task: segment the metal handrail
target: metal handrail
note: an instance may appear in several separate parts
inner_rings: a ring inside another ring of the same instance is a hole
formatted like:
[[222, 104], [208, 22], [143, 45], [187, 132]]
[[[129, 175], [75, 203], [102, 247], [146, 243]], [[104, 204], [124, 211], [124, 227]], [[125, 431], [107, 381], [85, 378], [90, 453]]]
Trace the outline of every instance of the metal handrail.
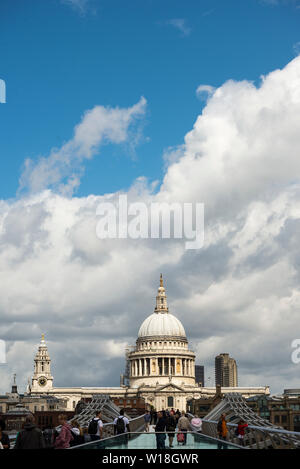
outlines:
[[[283, 434], [281, 433], [297, 436], [300, 438], [300, 432], [294, 432], [283, 429], [282, 430], [278, 428], [268, 427], [263, 427], [252, 425], [248, 425], [248, 427], [246, 428], [257, 430], [271, 432], [278, 433]], [[217, 421], [202, 419], [202, 422], [209, 423], [217, 424], [218, 423]], [[237, 427], [239, 425], [227, 422], [227, 426]]]
[[[163, 432], [128, 432], [104, 438], [100, 440], [92, 441], [76, 446], [68, 448], [66, 449], [76, 449], [80, 448], [84, 446], [95, 444], [108, 440], [112, 440], [112, 439], [128, 435], [149, 435], [164, 434], [168, 434], [168, 430]], [[242, 447], [241, 446], [231, 442], [225, 442], [214, 437], [197, 432], [192, 431], [188, 431], [185, 433], [199, 436], [200, 435], [207, 439], [209, 439], [217, 442], [221, 442], [240, 449], [246, 449]], [[181, 431], [178, 429], [173, 431], [169, 433], [178, 433]]]

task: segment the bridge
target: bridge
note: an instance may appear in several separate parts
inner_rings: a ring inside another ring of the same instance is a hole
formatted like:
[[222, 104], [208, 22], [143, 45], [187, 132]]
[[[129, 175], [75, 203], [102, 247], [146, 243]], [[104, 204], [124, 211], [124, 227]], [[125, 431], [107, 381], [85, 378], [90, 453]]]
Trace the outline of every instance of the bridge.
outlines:
[[226, 418], [228, 430], [228, 441], [238, 444], [239, 440], [235, 433], [238, 421], [243, 420], [248, 424], [245, 432], [244, 445], [247, 449], [300, 449], [300, 433], [287, 431], [279, 427], [274, 425], [269, 421], [261, 417], [252, 410], [247, 404], [245, 399], [238, 393], [230, 393], [225, 395], [222, 401], [207, 414], [203, 420], [202, 433], [206, 435], [218, 438], [217, 424], [222, 414], [226, 414]]
[[[108, 423], [104, 423], [103, 428], [103, 437], [106, 438], [112, 436], [114, 433], [113, 423], [114, 419], [120, 415], [120, 408], [113, 403], [109, 395], [103, 394], [95, 394], [90, 402], [82, 409], [80, 413], [74, 416], [70, 421], [70, 423], [76, 420], [82, 428], [87, 428], [91, 420], [96, 416], [97, 412], [101, 411], [102, 415], [102, 420]], [[132, 432], [137, 431], [143, 428], [144, 424], [144, 417], [143, 415], [136, 418], [132, 419], [126, 414], [124, 415], [129, 418], [130, 424], [130, 428]]]
[[[248, 424], [245, 433], [243, 449], [300, 449], [300, 433], [287, 431], [280, 427], [274, 425], [254, 412], [247, 404], [246, 400], [238, 393], [228, 393], [206, 416], [202, 421], [202, 433], [189, 432], [189, 444], [186, 449], [208, 448], [217, 450], [219, 439], [217, 429], [217, 424], [222, 414], [226, 414], [226, 418], [228, 430], [227, 441], [227, 447], [234, 449], [240, 447], [240, 441], [236, 434], [237, 423], [242, 419]], [[77, 420], [82, 427], [88, 427], [89, 422], [96, 414], [100, 410], [105, 423], [103, 429], [103, 440], [96, 442], [80, 445], [84, 449], [94, 448], [101, 449], [107, 448], [116, 449], [120, 447], [119, 442], [120, 436], [114, 436], [113, 421], [119, 414], [120, 408], [112, 402], [109, 395], [100, 394], [94, 395], [91, 402], [77, 415], [70, 421]], [[144, 432], [144, 414], [136, 418], [130, 419], [130, 438], [128, 447], [133, 449], [142, 448], [155, 448], [155, 439], [154, 434], [148, 434]], [[194, 416], [188, 413], [190, 419]], [[179, 449], [178, 445], [174, 446]]]

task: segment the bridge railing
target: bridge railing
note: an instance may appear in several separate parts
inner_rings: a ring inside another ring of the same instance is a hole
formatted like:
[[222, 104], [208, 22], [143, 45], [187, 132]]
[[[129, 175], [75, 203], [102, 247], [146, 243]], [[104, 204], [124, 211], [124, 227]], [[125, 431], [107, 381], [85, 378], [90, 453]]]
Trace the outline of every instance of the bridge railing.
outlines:
[[[143, 428], [144, 426], [144, 416], [145, 414], [142, 415], [137, 417], [129, 420], [129, 425], [131, 433], [132, 432], [137, 432]], [[113, 422], [108, 422], [110, 423], [104, 423], [103, 426], [103, 438], [107, 438], [110, 437], [114, 435], [114, 426]]]
[[[243, 440], [243, 446], [251, 449], [266, 449], [270, 448], [279, 449], [300, 449], [300, 432], [293, 432], [278, 428], [266, 427], [262, 427], [253, 425], [249, 425], [245, 429], [245, 435]], [[202, 421], [202, 433], [206, 435], [218, 438], [217, 421], [212, 421], [204, 419]], [[227, 423], [228, 432], [227, 436], [227, 440], [236, 444], [242, 444], [241, 440], [236, 435], [237, 424]]]

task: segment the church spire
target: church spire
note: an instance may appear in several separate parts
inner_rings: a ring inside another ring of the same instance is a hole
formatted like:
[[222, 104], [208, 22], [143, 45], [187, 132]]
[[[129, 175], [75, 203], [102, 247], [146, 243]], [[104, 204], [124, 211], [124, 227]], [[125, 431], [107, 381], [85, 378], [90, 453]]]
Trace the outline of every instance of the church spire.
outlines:
[[162, 272], [160, 275], [160, 287], [163, 287], [163, 281]]
[[156, 297], [156, 306], [154, 312], [157, 313], [166, 313], [170, 312], [168, 310], [167, 299], [164, 286], [163, 285], [163, 278], [161, 273], [160, 275], [160, 286], [158, 289], [158, 293]]

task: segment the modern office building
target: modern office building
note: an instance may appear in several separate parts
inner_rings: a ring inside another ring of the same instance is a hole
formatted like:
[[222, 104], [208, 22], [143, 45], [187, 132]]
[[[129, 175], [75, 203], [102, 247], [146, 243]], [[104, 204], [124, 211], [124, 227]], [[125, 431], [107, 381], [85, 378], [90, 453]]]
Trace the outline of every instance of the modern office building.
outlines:
[[237, 365], [235, 360], [231, 357], [230, 357], [228, 353], [222, 353], [215, 358], [215, 382], [216, 386], [218, 385], [222, 387], [238, 387], [238, 380]]
[[205, 386], [204, 375], [204, 366], [200, 365], [195, 365], [195, 380], [196, 384], [197, 384], [204, 387]]

